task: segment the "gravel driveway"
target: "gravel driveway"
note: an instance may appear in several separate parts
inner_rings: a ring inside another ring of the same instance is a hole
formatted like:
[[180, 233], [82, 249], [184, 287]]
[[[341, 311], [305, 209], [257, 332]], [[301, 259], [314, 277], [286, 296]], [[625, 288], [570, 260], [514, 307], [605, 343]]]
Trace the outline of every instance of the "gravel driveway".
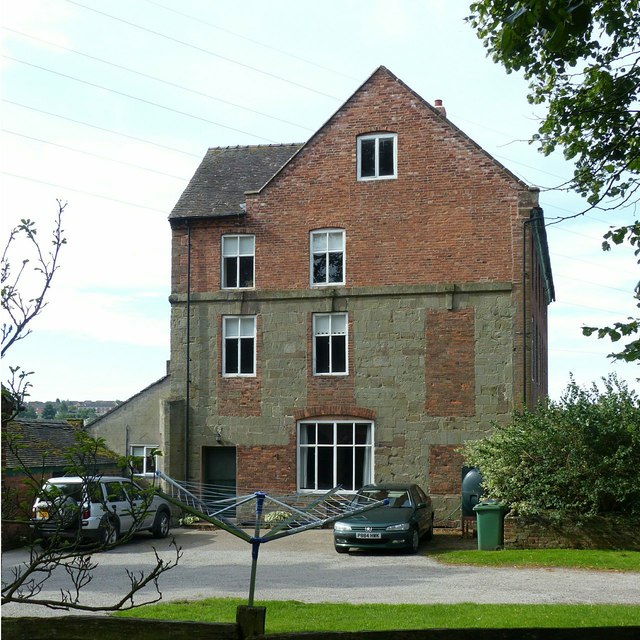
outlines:
[[[443, 565], [423, 553], [432, 548], [453, 544], [474, 547], [475, 541], [455, 541], [452, 536], [435, 535], [434, 541], [423, 543], [419, 555], [356, 552], [339, 555], [334, 551], [331, 530], [315, 530], [263, 544], [260, 549], [255, 595], [256, 603], [264, 599], [290, 599], [307, 602], [398, 603], [603, 603], [640, 604], [640, 573], [599, 572], [579, 570], [458, 567]], [[184, 553], [179, 565], [162, 578], [161, 585], [164, 600], [197, 599], [208, 597], [248, 597], [251, 562], [251, 545], [223, 531], [178, 529], [173, 532]], [[100, 564], [93, 582], [83, 590], [83, 602], [93, 605], [117, 600], [127, 584], [125, 570], [142, 571], [153, 562], [152, 543], [164, 555], [168, 545], [166, 541], [154, 541], [143, 534], [130, 543], [94, 557]], [[51, 615], [51, 610], [27, 605], [4, 605], [2, 615]], [[27, 557], [22, 550], [2, 553], [2, 573], [5, 580], [14, 565]], [[50, 585], [59, 589], [63, 582]]]

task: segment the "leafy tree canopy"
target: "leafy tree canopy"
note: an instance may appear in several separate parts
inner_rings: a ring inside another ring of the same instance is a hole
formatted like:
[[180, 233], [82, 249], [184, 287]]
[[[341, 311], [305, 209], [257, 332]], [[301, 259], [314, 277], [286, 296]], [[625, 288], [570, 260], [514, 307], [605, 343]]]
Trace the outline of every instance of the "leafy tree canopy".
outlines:
[[534, 139], [539, 141], [545, 155], [561, 146], [566, 157], [575, 161], [575, 173], [572, 187], [594, 206], [608, 196], [628, 200], [636, 196], [640, 183], [640, 131], [637, 99], [640, 83], [640, 14], [639, 0], [484, 0], [472, 4], [469, 20], [495, 61], [501, 63], [507, 71], [522, 70], [529, 83], [529, 101], [535, 104], [548, 103], [548, 113]]
[[522, 515], [547, 515], [579, 519], [606, 513], [640, 516], [640, 485], [637, 478], [640, 465], [640, 398], [614, 376], [604, 379], [604, 391], [594, 385], [590, 388], [581, 388], [572, 380], [559, 401], [539, 406], [535, 412], [527, 411], [517, 412], [509, 425], [496, 425], [493, 434], [484, 439], [466, 443], [463, 450], [467, 464], [480, 468], [486, 494], [509, 505], [513, 511]]
[[42, 413], [42, 418], [48, 420], [54, 419], [56, 415], [57, 411], [53, 404], [51, 402], [47, 402], [44, 407]]
[[[589, 336], [596, 333], [599, 338], [608, 337], [613, 343], [631, 337], [622, 350], [618, 352], [610, 354], [610, 358], [628, 362], [640, 362], [640, 338], [632, 338], [640, 332], [640, 318], [629, 317], [626, 322], [617, 322], [610, 326], [598, 328], [594, 327], [582, 327], [583, 334]], [[640, 264], [640, 222], [636, 222], [633, 226], [621, 227], [607, 233], [603, 244], [603, 250], [610, 250], [612, 243], [620, 245], [626, 240], [634, 247], [634, 252]], [[636, 305], [640, 310], [640, 282], [635, 288], [634, 297], [636, 301]]]
[[[538, 142], [543, 153], [548, 155], [559, 147], [574, 164], [574, 178], [558, 188], [573, 190], [585, 198], [591, 207], [610, 209], [637, 203], [640, 196], [640, 111], [638, 102], [640, 87], [640, 0], [482, 0], [471, 4], [468, 20], [484, 43], [489, 55], [509, 72], [522, 71], [529, 84], [529, 101], [533, 104], [545, 104], [548, 110], [532, 140]], [[635, 317], [604, 328], [584, 327], [583, 334], [607, 337], [616, 342], [623, 338], [631, 338], [621, 351], [609, 357], [630, 362], [640, 360], [639, 318]], [[640, 221], [611, 231], [605, 237], [604, 248], [627, 241], [637, 249], [640, 245]], [[640, 302], [640, 282], [633, 295]]]

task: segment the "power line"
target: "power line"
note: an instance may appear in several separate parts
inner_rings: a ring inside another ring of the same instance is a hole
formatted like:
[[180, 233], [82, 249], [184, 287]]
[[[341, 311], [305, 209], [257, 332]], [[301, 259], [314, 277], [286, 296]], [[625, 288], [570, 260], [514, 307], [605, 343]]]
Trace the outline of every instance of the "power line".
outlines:
[[[586, 220], [592, 220], [599, 223], [613, 226], [624, 225], [624, 222], [616, 222], [611, 219], [613, 213], [604, 215], [608, 215], [608, 219], [587, 214], [588, 213], [579, 213], [577, 214], [573, 211], [551, 203], [548, 207], [571, 214], [572, 218], [579, 216]], [[558, 228], [557, 223], [553, 223], [553, 227]], [[561, 219], [557, 221], [560, 222], [565, 221], [565, 219]], [[627, 213], [623, 212], [622, 215], [628, 215]], [[548, 223], [546, 226], [550, 226]]]
[[2, 129], [3, 132], [22, 138], [57, 147], [78, 153], [88, 155], [100, 159], [124, 165], [130, 167], [150, 172], [182, 181], [188, 182], [189, 178], [178, 176], [135, 164], [108, 157], [72, 147], [64, 145], [47, 140], [30, 136], [17, 132], [6, 129]]
[[160, 32], [144, 27], [140, 25], [87, 6], [73, 0], [65, 0], [66, 2], [111, 19], [159, 37], [163, 38], [181, 45], [220, 59], [266, 76], [331, 99], [341, 101], [341, 98], [332, 95], [272, 73], [247, 64], [190, 43]]
[[107, 60], [41, 38], [7, 27], [3, 27], [3, 29], [21, 36], [27, 38], [40, 42], [49, 46], [53, 46], [75, 54], [125, 71], [181, 90], [243, 110], [286, 124], [309, 131], [314, 131], [310, 127], [284, 119], [244, 106], [217, 97], [210, 94], [175, 83]]
[[74, 119], [28, 105], [3, 98], [2, 102], [47, 115], [53, 117], [108, 133], [146, 144], [152, 145], [163, 149], [201, 159], [202, 155], [189, 152], [188, 151], [160, 144], [152, 141], [127, 134], [111, 129], [103, 127], [83, 121]]
[[554, 280], [556, 280], [556, 276], [563, 279], [582, 283], [587, 284], [591, 286], [610, 290], [629, 294], [632, 290], [613, 287], [606, 285], [601, 284], [588, 280], [580, 279], [565, 275], [561, 273], [554, 273]]
[[596, 311], [610, 314], [618, 316], [624, 316], [626, 312], [615, 311], [610, 309], [606, 309], [573, 303], [568, 302], [564, 301], [556, 301], [556, 305], [574, 307], [586, 309], [592, 311]]
[[251, 136], [270, 143], [276, 143], [276, 141], [259, 135], [242, 130], [199, 116], [170, 107], [136, 96], [129, 94], [101, 85], [94, 83], [38, 65], [21, 60], [4, 54], [2, 57], [40, 70], [96, 88], [152, 106], [174, 113], [236, 132]]
[[152, 0], [142, 0], [148, 3], [201, 24], [234, 36], [238, 38], [278, 53], [285, 56], [345, 78], [350, 80], [359, 81], [359, 79], [344, 73], [319, 64], [315, 62], [292, 53], [257, 40], [248, 37], [233, 31], [207, 21], [201, 18], [177, 10]]
[[549, 353], [571, 353], [575, 354], [594, 355], [607, 356], [603, 353], [598, 351], [574, 350], [568, 349], [562, 349], [548, 348]]
[[607, 269], [618, 274], [620, 273], [620, 269], [615, 267], [606, 265], [569, 256], [555, 252], [552, 253], [556, 257], [560, 257], [565, 259], [583, 263], [586, 264], [597, 267], [599, 269]]
[[[284, 119], [235, 103], [211, 95], [164, 79], [132, 69], [129, 67], [108, 61], [74, 49], [31, 35], [9, 27], [3, 27], [5, 30], [33, 40], [71, 52], [76, 54], [128, 72], [134, 74], [174, 87], [199, 96], [226, 104], [235, 108], [241, 109], [261, 116], [309, 131], [315, 131], [305, 125], [304, 125]], [[511, 165], [516, 164], [537, 171], [541, 172], [559, 179], [565, 179], [562, 177], [554, 174], [510, 158], [497, 154], [493, 154], [493, 157], [500, 158]], [[184, 16], [190, 19], [200, 21], [198, 18], [170, 8], [160, 4], [151, 0], [145, 0], [145, 1], [160, 7], [164, 9]], [[201, 21], [209, 26], [226, 31], [235, 36], [243, 38], [240, 34], [227, 30], [212, 24], [205, 21]], [[67, 0], [69, 2], [107, 16], [119, 21], [120, 19], [77, 3]], [[263, 43], [262, 43], [246, 38], [246, 39], [266, 47], [279, 51], [281, 51]], [[245, 133], [249, 133], [229, 127], [220, 123], [215, 122], [216, 125]], [[554, 208], [572, 214], [573, 212], [554, 205], [550, 205]], [[502, 135], [508, 135], [505, 133], [497, 130], [484, 127], [493, 132]], [[485, 126], [479, 123], [461, 118], [463, 120], [474, 124], [477, 126]], [[145, 101], [144, 100], [127, 94], [119, 94], [136, 99]], [[37, 67], [53, 73], [59, 73], [54, 71], [41, 67]], [[139, 28], [144, 28], [129, 22], [123, 21]], [[159, 105], [156, 103], [151, 103], [162, 108], [170, 108]], [[276, 142], [262, 137], [261, 139], [272, 142]], [[84, 83], [85, 81], [75, 78], [71, 78]], [[315, 64], [307, 60], [301, 59], [310, 64]], [[190, 117], [195, 117], [201, 119], [197, 116], [186, 114]], [[19, 62], [23, 62], [23, 64], [30, 64], [23, 61], [17, 61]], [[114, 90], [107, 89], [107, 90], [114, 91]], [[590, 218], [596, 220], [596, 218]], [[256, 134], [248, 134], [252, 135]]]
[[594, 241], [594, 242], [602, 240], [602, 236], [598, 237], [592, 236], [578, 232], [570, 230], [554, 225], [552, 229], [559, 232], [579, 236]]
[[[501, 158], [504, 162], [508, 162], [510, 165], [515, 164], [549, 176], [560, 180], [564, 180], [564, 178], [558, 175], [533, 166], [519, 161], [513, 160], [505, 156], [498, 154], [491, 154], [495, 159]], [[541, 188], [540, 185], [535, 185], [539, 188]]]
[[2, 171], [1, 174], [11, 177], [32, 182], [73, 192], [117, 203], [166, 214], [166, 210], [157, 209], [149, 206], [118, 199], [108, 196], [78, 189], [25, 176], [4, 171]]

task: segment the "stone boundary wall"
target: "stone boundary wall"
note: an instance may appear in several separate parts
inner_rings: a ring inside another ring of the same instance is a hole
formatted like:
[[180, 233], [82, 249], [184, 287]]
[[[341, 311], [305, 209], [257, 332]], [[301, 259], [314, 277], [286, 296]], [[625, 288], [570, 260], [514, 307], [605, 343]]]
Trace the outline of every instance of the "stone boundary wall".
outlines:
[[569, 522], [559, 523], [540, 517], [534, 518], [507, 516], [504, 520], [504, 549], [547, 549], [556, 548], [579, 549], [620, 549], [640, 551], [640, 519], [627, 519], [620, 517], [597, 517], [581, 525]]

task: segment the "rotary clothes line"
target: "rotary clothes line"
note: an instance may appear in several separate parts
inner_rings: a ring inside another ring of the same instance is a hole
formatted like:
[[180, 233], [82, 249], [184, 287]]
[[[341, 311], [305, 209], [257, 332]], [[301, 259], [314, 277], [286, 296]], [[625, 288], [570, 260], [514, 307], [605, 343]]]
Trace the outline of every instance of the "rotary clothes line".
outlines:
[[[349, 515], [353, 515], [388, 504], [388, 500], [379, 500], [359, 496], [357, 505], [353, 500], [353, 494], [342, 494], [340, 485], [325, 493], [313, 497], [312, 501], [301, 505], [301, 495], [280, 496], [276, 497], [262, 491], [257, 491], [243, 495], [229, 496], [222, 488], [196, 483], [179, 482], [157, 470], [155, 477], [156, 490], [161, 496], [187, 513], [210, 523], [251, 544], [251, 569], [248, 606], [252, 607], [254, 602], [257, 563], [261, 544], [323, 526]], [[251, 502], [254, 502], [253, 517], [253, 536], [249, 533], [235, 515], [240, 511], [246, 511]], [[262, 527], [271, 527], [262, 535]]]

